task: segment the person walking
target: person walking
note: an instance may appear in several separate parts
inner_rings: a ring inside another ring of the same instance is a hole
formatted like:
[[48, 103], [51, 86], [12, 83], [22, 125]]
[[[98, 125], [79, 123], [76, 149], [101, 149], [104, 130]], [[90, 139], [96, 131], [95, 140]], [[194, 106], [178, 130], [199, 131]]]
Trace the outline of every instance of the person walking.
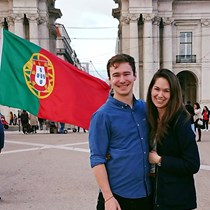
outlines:
[[203, 122], [204, 128], [202, 129], [206, 129], [204, 130], [208, 131], [209, 117], [209, 110], [207, 106], [204, 106], [202, 113], [203, 118]]
[[202, 111], [199, 103], [197, 102], [195, 102], [194, 105], [194, 114], [195, 112], [194, 119], [195, 131], [195, 133], [197, 128], [198, 132], [198, 138], [197, 142], [200, 142], [201, 140], [201, 127], [204, 126], [198, 123], [199, 120], [203, 120]]
[[13, 124], [16, 125], [17, 125], [17, 119], [18, 121], [17, 116], [15, 113], [13, 116]]
[[46, 121], [42, 118], [38, 118], [39, 125], [39, 129], [42, 130], [43, 130], [44, 121]]
[[20, 116], [21, 123], [22, 125], [22, 129], [23, 133], [27, 133], [27, 126], [29, 123], [29, 116], [26, 110], [23, 110]]
[[[0, 154], [4, 146], [4, 139], [5, 137], [4, 132], [4, 128], [1, 121], [0, 119]], [[0, 198], [1, 200], [1, 196]]]
[[9, 125], [13, 125], [14, 121], [13, 123], [13, 114], [10, 110], [9, 119]]
[[186, 110], [188, 111], [191, 116], [191, 126], [193, 130], [195, 130], [194, 123], [194, 118], [193, 120], [194, 115], [195, 115], [193, 106], [192, 106], [190, 101], [187, 101], [187, 104], [185, 106]]
[[[80, 132], [80, 126], [77, 127], [77, 132]], [[83, 127], [83, 132], [86, 133], [86, 131]]]
[[65, 123], [61, 122], [60, 121], [60, 126], [59, 133], [64, 134], [65, 132]]
[[159, 69], [154, 75], [149, 86], [147, 96], [147, 105], [148, 117], [150, 128], [150, 142], [152, 150], [149, 154], [149, 160], [152, 165], [153, 163], [155, 167], [154, 194], [154, 210], [191, 210], [197, 208], [196, 197], [196, 192], [193, 175], [198, 172], [200, 165], [199, 151], [195, 139], [195, 134], [192, 129], [190, 116], [185, 107], [182, 101], [182, 93], [178, 78], [176, 76], [173, 72], [167, 69]]
[[30, 124], [32, 129], [32, 133], [37, 133], [38, 123], [38, 118], [32, 114], [30, 113], [29, 117], [30, 121]]
[[150, 168], [148, 158], [149, 147], [148, 142], [148, 125], [146, 113], [146, 105], [144, 101], [136, 99], [133, 94], [133, 86], [136, 79], [136, 71], [134, 58], [126, 54], [118, 54], [109, 59], [107, 66], [107, 72], [110, 84], [113, 90], [113, 95], [110, 94], [106, 103], [95, 112], [92, 117], [89, 129], [90, 163], [100, 190], [99, 192], [96, 210], [137, 210], [141, 209], [148, 210], [152, 210], [151, 187], [149, 172]]

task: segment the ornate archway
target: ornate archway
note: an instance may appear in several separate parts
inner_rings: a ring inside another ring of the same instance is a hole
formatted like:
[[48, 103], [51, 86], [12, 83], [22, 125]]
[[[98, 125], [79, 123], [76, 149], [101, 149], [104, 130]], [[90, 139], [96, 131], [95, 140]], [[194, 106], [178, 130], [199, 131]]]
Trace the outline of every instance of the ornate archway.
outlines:
[[197, 100], [197, 89], [196, 91], [197, 85], [197, 81], [196, 77], [192, 72], [188, 71], [183, 71], [179, 73], [178, 72], [177, 76], [180, 82], [180, 83], [182, 90], [183, 102], [186, 104], [187, 101], [191, 101], [192, 104], [196, 102]]

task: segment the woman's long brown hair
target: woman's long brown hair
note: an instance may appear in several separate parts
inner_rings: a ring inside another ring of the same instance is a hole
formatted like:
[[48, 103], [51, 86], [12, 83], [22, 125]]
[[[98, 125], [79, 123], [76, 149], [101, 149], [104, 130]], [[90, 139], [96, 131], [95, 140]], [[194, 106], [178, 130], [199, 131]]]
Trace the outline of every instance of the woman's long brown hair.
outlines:
[[[182, 111], [186, 111], [184, 104], [183, 105], [182, 92], [181, 87], [178, 79], [175, 74], [171, 71], [167, 69], [159, 69], [154, 75], [150, 83], [147, 94], [147, 108], [148, 118], [150, 126], [150, 142], [152, 143], [156, 139], [157, 142], [161, 143], [161, 142], [166, 134], [167, 135], [169, 127], [169, 123], [174, 120], [178, 117], [178, 114]], [[166, 110], [161, 120], [159, 120], [158, 110], [152, 101], [151, 94], [152, 89], [155, 83], [158, 78], [163, 78], [167, 80], [169, 84], [170, 90], [170, 98], [166, 108]], [[189, 115], [186, 116], [190, 117]]]

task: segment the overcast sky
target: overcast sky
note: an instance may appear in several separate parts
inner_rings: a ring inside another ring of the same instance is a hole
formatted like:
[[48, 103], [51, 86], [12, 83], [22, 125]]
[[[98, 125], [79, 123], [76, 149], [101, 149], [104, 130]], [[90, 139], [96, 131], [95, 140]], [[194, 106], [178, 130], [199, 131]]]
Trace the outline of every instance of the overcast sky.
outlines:
[[118, 24], [118, 20], [112, 16], [112, 9], [118, 6], [113, 0], [78, 0], [74, 1], [68, 0], [56, 0], [55, 7], [61, 10], [63, 17], [57, 20], [57, 22], [63, 24], [65, 27], [71, 40], [71, 46], [76, 52], [80, 62], [87, 62], [92, 61], [92, 65], [90, 65], [90, 73], [96, 76], [98, 76], [94, 69], [97, 69], [102, 76], [106, 78], [106, 64], [108, 59], [115, 54], [115, 50]]

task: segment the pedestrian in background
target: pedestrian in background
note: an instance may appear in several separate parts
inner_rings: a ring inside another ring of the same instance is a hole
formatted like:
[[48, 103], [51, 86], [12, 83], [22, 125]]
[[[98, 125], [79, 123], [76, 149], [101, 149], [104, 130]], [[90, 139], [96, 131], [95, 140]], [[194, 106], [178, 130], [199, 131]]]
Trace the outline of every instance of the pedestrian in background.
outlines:
[[23, 133], [26, 133], [27, 129], [27, 125], [29, 124], [29, 116], [26, 110], [23, 110], [20, 117], [22, 126], [22, 129]]
[[42, 130], [43, 130], [44, 121], [46, 121], [44, 119], [40, 118], [38, 118], [39, 125], [39, 129]]
[[195, 131], [194, 122], [194, 118], [193, 120], [194, 115], [195, 115], [193, 106], [192, 106], [190, 101], [187, 101], [187, 104], [185, 106], [186, 109], [189, 113], [191, 117], [191, 126], [194, 131]]
[[154, 75], [149, 86], [147, 97], [147, 104], [148, 118], [150, 126], [150, 141], [152, 150], [149, 154], [149, 160], [151, 164], [155, 164], [154, 197], [154, 210], [191, 210], [197, 208], [196, 197], [196, 193], [193, 175], [198, 172], [200, 166], [200, 162], [198, 148], [195, 139], [195, 134], [191, 128], [191, 122], [189, 113], [186, 110], [182, 100], [182, 93], [178, 78], [176, 76], [173, 72], [167, 69], [159, 69]]
[[[80, 132], [80, 127], [78, 125], [77, 132]], [[83, 132], [86, 133], [86, 131], [83, 127]]]
[[208, 131], [209, 117], [209, 113], [210, 115], [209, 110], [207, 106], [204, 106], [202, 113], [203, 118], [203, 122], [204, 126], [203, 129], [207, 131]]
[[149, 149], [148, 140], [148, 126], [146, 112], [146, 105], [144, 101], [136, 99], [133, 94], [133, 86], [136, 79], [136, 71], [134, 58], [125, 54], [118, 54], [111, 58], [107, 64], [107, 71], [110, 84], [113, 89], [113, 95], [110, 94], [106, 103], [93, 114], [90, 125], [89, 132], [90, 158], [91, 165], [100, 190], [97, 205], [97, 210], [152, 210], [151, 189], [149, 171], [148, 153]]
[[13, 114], [10, 110], [9, 119], [9, 125], [13, 125]]
[[65, 123], [61, 122], [60, 123], [60, 129], [59, 133], [64, 134], [65, 128]]
[[18, 123], [19, 133], [21, 130], [21, 114], [22, 114], [20, 109], [19, 111], [18, 109]]
[[17, 119], [18, 121], [17, 116], [15, 113], [13, 116], [13, 124], [16, 125], [17, 125]]
[[197, 142], [200, 142], [201, 140], [201, 128], [204, 126], [198, 123], [199, 120], [203, 120], [202, 111], [199, 103], [197, 102], [195, 102], [194, 105], [194, 114], [195, 112], [194, 119], [195, 131], [195, 133], [197, 128], [198, 132], [198, 138]]
[[37, 133], [38, 123], [38, 118], [32, 114], [30, 113], [29, 117], [30, 123], [32, 129], [32, 133]]

